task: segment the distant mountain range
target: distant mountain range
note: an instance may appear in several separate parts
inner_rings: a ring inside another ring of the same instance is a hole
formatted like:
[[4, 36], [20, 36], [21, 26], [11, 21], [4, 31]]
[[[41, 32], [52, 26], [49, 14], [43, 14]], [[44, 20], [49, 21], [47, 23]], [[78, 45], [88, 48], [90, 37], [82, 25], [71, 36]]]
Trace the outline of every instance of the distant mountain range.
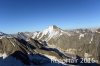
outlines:
[[[51, 26], [50, 26], [46, 29], [42, 31], [34, 32], [19, 32], [16, 34], [8, 34], [1, 32], [0, 33], [0, 65], [3, 66], [56, 66], [54, 65], [61, 66], [69, 66], [73, 65], [78, 66], [99, 66], [100, 62], [100, 28], [94, 29], [78, 29], [68, 30], [64, 30], [60, 28], [55, 25]], [[77, 63], [72, 63], [65, 60], [66, 59], [78, 59]], [[82, 64], [81, 62], [84, 58], [85, 60]]]

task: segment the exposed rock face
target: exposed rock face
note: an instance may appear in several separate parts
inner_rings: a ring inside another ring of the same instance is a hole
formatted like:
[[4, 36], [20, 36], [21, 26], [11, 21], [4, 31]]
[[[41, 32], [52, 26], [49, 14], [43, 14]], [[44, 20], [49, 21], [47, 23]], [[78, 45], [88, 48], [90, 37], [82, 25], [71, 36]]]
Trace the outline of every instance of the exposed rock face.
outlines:
[[[10, 37], [4, 36], [4, 38], [3, 36], [1, 40], [0, 38], [0, 65], [5, 66], [9, 66], [7, 65], [12, 66], [18, 66], [16, 65], [22, 66], [29, 65], [27, 66], [32, 66], [41, 65], [41, 66], [43, 65], [48, 66], [48, 64], [54, 65], [57, 64], [55, 65], [62, 66], [60, 65], [64, 66], [64, 65], [60, 63], [61, 64], [55, 63], [53, 64], [53, 62], [52, 64], [50, 58], [49, 58], [44, 55], [48, 55], [51, 54], [51, 56], [56, 56], [54, 57], [60, 58], [62, 59], [66, 57], [63, 53], [56, 49], [50, 48], [45, 44], [42, 44], [45, 42], [40, 43], [39, 41], [29, 38], [31, 39], [28, 41], [26, 41], [22, 39], [13, 37], [14, 36]], [[9, 64], [4, 64], [4, 62], [7, 63]], [[18, 64], [15, 63], [20, 63], [20, 65]], [[14, 63], [13, 65], [13, 61], [14, 59]]]
[[96, 60], [100, 61], [100, 52], [99, 54], [100, 50], [99, 52], [100, 38], [100, 31], [99, 31], [100, 29], [81, 29], [67, 30], [63, 30], [54, 25], [55, 26], [48, 26], [50, 27], [42, 32], [34, 33], [33, 34], [32, 38], [35, 39], [39, 40], [39, 41], [43, 40], [41, 41], [46, 41], [48, 43], [49, 47], [58, 48], [60, 50], [64, 51], [64, 52], [73, 54], [78, 55], [81, 57], [87, 58], [86, 57], [90, 58], [94, 58]]
[[[17, 34], [16, 35], [1, 33], [0, 38], [0, 65], [5, 66], [37, 66], [56, 66], [54, 65], [61, 66], [68, 66], [72, 65], [79, 66], [98, 66], [98, 64], [94, 63], [80, 63], [82, 60], [82, 58], [94, 58], [94, 60], [96, 60], [100, 61], [100, 50], [99, 52], [100, 44], [100, 34], [99, 29], [92, 30], [88, 29], [84, 29], [70, 30], [63, 30], [54, 25], [55, 26], [51, 26], [47, 29], [42, 32], [20, 32]], [[66, 61], [65, 59], [78, 59], [77, 63], [71, 63]], [[52, 63], [52, 61], [54, 62], [58, 62], [56, 63]], [[92, 62], [92, 60], [89, 61]], [[98, 63], [100, 63], [99, 61]]]

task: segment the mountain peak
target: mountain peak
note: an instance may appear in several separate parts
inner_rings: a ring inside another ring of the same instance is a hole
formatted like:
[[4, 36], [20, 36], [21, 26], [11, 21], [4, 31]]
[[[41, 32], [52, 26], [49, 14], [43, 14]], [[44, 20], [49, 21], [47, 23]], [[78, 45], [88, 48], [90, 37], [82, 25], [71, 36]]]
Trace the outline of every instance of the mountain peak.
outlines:
[[0, 36], [4, 35], [6, 33], [0, 32]]
[[58, 29], [60, 28], [55, 25], [51, 25], [53, 26], [49, 26], [48, 29], [52, 30], [54, 29]]
[[60, 27], [59, 29], [56, 25], [51, 25], [53, 26], [50, 26], [42, 32], [42, 36], [45, 35], [49, 34], [49, 36], [52, 36], [58, 34], [60, 30], [59, 31]]
[[55, 25], [51, 25], [53, 26], [50, 26], [48, 27], [59, 28]]

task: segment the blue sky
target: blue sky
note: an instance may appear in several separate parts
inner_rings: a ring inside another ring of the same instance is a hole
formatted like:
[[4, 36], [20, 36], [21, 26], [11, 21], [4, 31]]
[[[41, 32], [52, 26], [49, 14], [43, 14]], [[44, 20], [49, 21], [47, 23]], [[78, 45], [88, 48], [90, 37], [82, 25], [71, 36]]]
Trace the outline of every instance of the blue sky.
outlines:
[[47, 26], [52, 25], [57, 25], [57, 26], [62, 28], [65, 29], [69, 29], [82, 28], [99, 27], [100, 27], [100, 0], [0, 0], [0, 31], [2, 31], [8, 33], [13, 33], [25, 31], [36, 31], [45, 29]]

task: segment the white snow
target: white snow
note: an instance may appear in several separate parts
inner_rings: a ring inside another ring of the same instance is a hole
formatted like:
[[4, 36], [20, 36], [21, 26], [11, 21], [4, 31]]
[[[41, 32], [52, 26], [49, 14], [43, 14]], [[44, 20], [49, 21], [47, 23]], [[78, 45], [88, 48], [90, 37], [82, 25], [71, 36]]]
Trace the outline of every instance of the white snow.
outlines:
[[5, 53], [2, 55], [3, 57], [4, 60], [7, 56], [7, 54]]
[[18, 33], [18, 36], [20, 39], [27, 40], [27, 37], [23, 34], [25, 33]]
[[60, 33], [60, 36], [64, 34]]
[[0, 36], [0, 39], [4, 38], [6, 36]]
[[1, 39], [4, 37], [0, 36], [0, 40]]
[[40, 31], [37, 35], [37, 39], [41, 33]]
[[65, 31], [62, 30], [58, 28], [54, 28], [54, 26], [49, 26], [49, 28], [45, 29], [42, 33], [41, 31], [42, 34], [39, 39], [41, 39], [45, 36], [47, 36], [44, 40], [48, 41], [52, 38], [55, 38], [60, 36], [64, 34], [69, 35], [67, 36], [71, 36], [71, 34], [69, 32]]
[[5, 33], [1, 32], [0, 31], [0, 35], [3, 35]]
[[89, 43], [90, 45], [93, 40], [93, 34]]
[[73, 48], [68, 48], [70, 49], [65, 50], [65, 53], [71, 54], [75, 54], [75, 53], [77, 50]]
[[80, 40], [83, 36], [84, 38], [84, 34], [80, 34], [79, 38]]
[[34, 39], [38, 34], [38, 32], [34, 32], [32, 38]]
[[48, 35], [48, 38], [46, 40], [48, 41], [49, 40], [54, 36], [60, 33], [59, 32], [59, 31], [55, 29], [54, 28], [53, 26], [49, 26], [49, 28], [43, 31], [41, 37], [39, 38], [40, 40], [43, 36]]
[[39, 37], [42, 32], [34, 32], [32, 37], [33, 39], [38, 38], [39, 40]]
[[0, 57], [3, 57], [4, 60], [7, 56], [7, 54], [5, 53], [1, 54], [3, 53], [0, 53]]
[[10, 39], [10, 41], [15, 48], [15, 45]]
[[86, 53], [84, 53], [84, 57], [87, 58], [88, 58], [93, 55]]
[[[34, 32], [32, 38], [35, 39], [33, 38], [38, 38], [40, 41], [40, 39], [47, 41], [48, 41], [52, 38], [55, 38], [63, 35], [64, 34], [70, 36], [71, 36], [71, 33], [66, 31], [64, 31], [58, 28], [56, 28], [53, 26], [49, 26], [49, 27], [41, 32]], [[47, 38], [44, 38], [45, 37]], [[42, 39], [42, 38], [43, 38], [44, 39]]]
[[25, 35], [30, 36], [32, 34], [28, 33], [25, 33]]
[[99, 31], [95, 31], [98, 33], [100, 33]]

